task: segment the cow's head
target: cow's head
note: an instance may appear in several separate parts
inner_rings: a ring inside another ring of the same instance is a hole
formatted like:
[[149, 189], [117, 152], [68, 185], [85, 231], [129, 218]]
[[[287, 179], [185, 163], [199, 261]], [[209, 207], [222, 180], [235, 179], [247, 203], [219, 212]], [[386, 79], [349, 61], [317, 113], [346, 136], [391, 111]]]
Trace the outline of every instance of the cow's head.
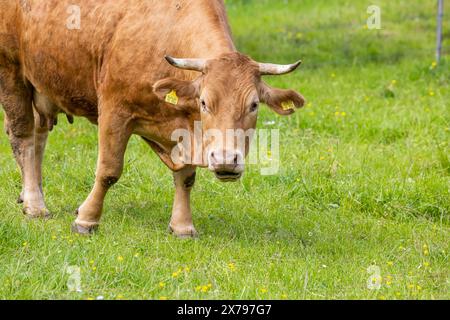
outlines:
[[[169, 78], [158, 81], [154, 86], [154, 92], [162, 99], [171, 99], [171, 93], [179, 106], [185, 106], [194, 107], [200, 109], [203, 132], [220, 132], [224, 138], [232, 129], [247, 133], [249, 129], [255, 129], [260, 103], [264, 103], [277, 113], [286, 116], [292, 114], [305, 103], [303, 96], [292, 90], [275, 89], [266, 84], [260, 77], [267, 75], [281, 75], [289, 73], [297, 69], [301, 62], [290, 65], [281, 65], [258, 63], [241, 53], [229, 53], [212, 60], [196, 59], [177, 59], [167, 56], [166, 60], [174, 67], [182, 69], [201, 72], [203, 74], [193, 81], [187, 81]], [[237, 142], [229, 143], [207, 135], [204, 142], [206, 165], [221, 181], [233, 181], [240, 178], [244, 170], [244, 160], [249, 151], [249, 143], [245, 143], [245, 148], [237, 148]]]

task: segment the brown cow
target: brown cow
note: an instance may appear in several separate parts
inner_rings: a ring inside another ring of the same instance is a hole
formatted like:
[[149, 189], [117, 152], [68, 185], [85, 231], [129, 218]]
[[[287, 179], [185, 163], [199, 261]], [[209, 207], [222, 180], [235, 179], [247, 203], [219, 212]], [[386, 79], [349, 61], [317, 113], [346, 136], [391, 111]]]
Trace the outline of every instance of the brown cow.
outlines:
[[[233, 43], [223, 1], [217, 0], [0, 0], [0, 100], [5, 111], [5, 127], [22, 174], [23, 189], [19, 199], [24, 205], [24, 213], [31, 218], [50, 216], [43, 198], [41, 168], [47, 136], [56, 122], [58, 113], [65, 113], [71, 122], [73, 116], [85, 117], [98, 126], [99, 152], [95, 183], [92, 192], [77, 211], [78, 216], [72, 227], [74, 232], [89, 234], [98, 226], [105, 196], [109, 188], [117, 182], [122, 172], [124, 155], [130, 136], [136, 134], [142, 137], [174, 173], [176, 190], [170, 229], [177, 236], [196, 236], [190, 206], [190, 192], [195, 180], [195, 167], [208, 167], [223, 181], [238, 180], [244, 169], [243, 160], [248, 152], [220, 147], [213, 141], [204, 141], [207, 155], [201, 164], [175, 163], [170, 155], [176, 144], [171, 138], [171, 133], [180, 127], [192, 132], [195, 121], [201, 121], [204, 130], [215, 128], [219, 130], [255, 128], [259, 103], [263, 102], [279, 114], [288, 115], [304, 105], [304, 98], [294, 91], [271, 88], [261, 80], [261, 76], [283, 74], [294, 71], [300, 63], [285, 66], [257, 63], [237, 51]], [[176, 59], [169, 56], [188, 58], [192, 59]]]

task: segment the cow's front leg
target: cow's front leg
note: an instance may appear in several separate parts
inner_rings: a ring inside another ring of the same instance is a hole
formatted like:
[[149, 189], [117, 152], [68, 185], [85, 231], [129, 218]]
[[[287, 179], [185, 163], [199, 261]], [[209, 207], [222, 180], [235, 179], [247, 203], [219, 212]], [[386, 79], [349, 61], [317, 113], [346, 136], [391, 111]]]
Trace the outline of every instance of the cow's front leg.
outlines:
[[175, 235], [182, 238], [197, 237], [197, 232], [194, 227], [190, 205], [190, 192], [194, 185], [196, 176], [196, 168], [192, 166], [188, 166], [178, 172], [174, 172], [175, 196], [171, 220], [169, 226], [169, 230]]
[[72, 231], [81, 234], [90, 234], [96, 230], [99, 224], [102, 212], [104, 200], [107, 192], [119, 179], [123, 170], [124, 156], [127, 144], [132, 132], [129, 121], [130, 117], [122, 116], [113, 112], [103, 112], [99, 120], [99, 152], [95, 184], [89, 196], [77, 211], [77, 218], [72, 226]]

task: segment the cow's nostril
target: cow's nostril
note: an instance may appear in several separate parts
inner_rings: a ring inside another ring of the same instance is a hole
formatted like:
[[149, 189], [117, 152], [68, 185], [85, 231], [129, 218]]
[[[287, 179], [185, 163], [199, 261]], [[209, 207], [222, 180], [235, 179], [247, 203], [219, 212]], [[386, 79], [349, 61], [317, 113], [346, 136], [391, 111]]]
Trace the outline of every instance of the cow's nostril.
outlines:
[[236, 154], [234, 158], [234, 164], [237, 165], [238, 163], [239, 158], [237, 154]]

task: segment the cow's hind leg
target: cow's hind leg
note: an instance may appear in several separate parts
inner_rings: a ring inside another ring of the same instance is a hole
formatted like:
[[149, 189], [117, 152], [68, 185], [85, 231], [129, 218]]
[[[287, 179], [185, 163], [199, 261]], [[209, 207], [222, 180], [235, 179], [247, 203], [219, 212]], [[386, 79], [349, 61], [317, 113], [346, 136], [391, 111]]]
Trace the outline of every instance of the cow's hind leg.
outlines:
[[[43, 124], [40, 119], [39, 113], [34, 112], [35, 122], [35, 168], [36, 176], [39, 186], [40, 191], [44, 196], [43, 188], [42, 167], [45, 149], [47, 141], [49, 131], [47, 123]], [[21, 192], [18, 198], [17, 203], [22, 204], [24, 201], [24, 188]]]
[[[10, 125], [7, 117], [5, 113], [4, 122], [4, 129], [7, 136], [9, 137], [10, 133]], [[23, 186], [23, 174], [22, 176], [22, 190], [19, 195], [17, 199], [17, 203], [20, 204], [21, 204], [24, 202], [23, 197], [24, 193]], [[21, 158], [17, 158], [16, 156], [16, 162], [17, 162], [22, 174], [22, 172], [23, 164], [19, 161], [21, 161]]]
[[38, 115], [35, 111], [35, 168], [36, 176], [39, 186], [40, 191], [44, 196], [43, 189], [42, 166], [49, 132], [48, 123], [43, 124]]
[[23, 79], [17, 66], [10, 67], [0, 66], [0, 101], [3, 105], [6, 115], [6, 128], [15, 158], [21, 170], [22, 176], [23, 191], [22, 192], [23, 210], [26, 215], [31, 218], [44, 217], [48, 217], [49, 213], [45, 205], [39, 181], [39, 174], [36, 170], [36, 158], [34, 117], [32, 103], [32, 90], [31, 86], [26, 84]]
[[189, 238], [197, 236], [197, 232], [193, 224], [192, 215], [190, 205], [190, 192], [194, 185], [196, 176], [196, 167], [188, 166], [180, 171], [174, 173], [175, 195], [171, 220], [169, 226], [169, 231], [181, 238]]
[[103, 105], [104, 110], [99, 117], [99, 153], [97, 167], [95, 184], [89, 196], [77, 211], [77, 218], [72, 226], [72, 231], [79, 234], [83, 234], [87, 235], [93, 233], [98, 227], [102, 212], [104, 200], [107, 192], [119, 179], [123, 170], [124, 156], [127, 145], [132, 132], [130, 125], [130, 116], [122, 116], [115, 110], [109, 110]]

